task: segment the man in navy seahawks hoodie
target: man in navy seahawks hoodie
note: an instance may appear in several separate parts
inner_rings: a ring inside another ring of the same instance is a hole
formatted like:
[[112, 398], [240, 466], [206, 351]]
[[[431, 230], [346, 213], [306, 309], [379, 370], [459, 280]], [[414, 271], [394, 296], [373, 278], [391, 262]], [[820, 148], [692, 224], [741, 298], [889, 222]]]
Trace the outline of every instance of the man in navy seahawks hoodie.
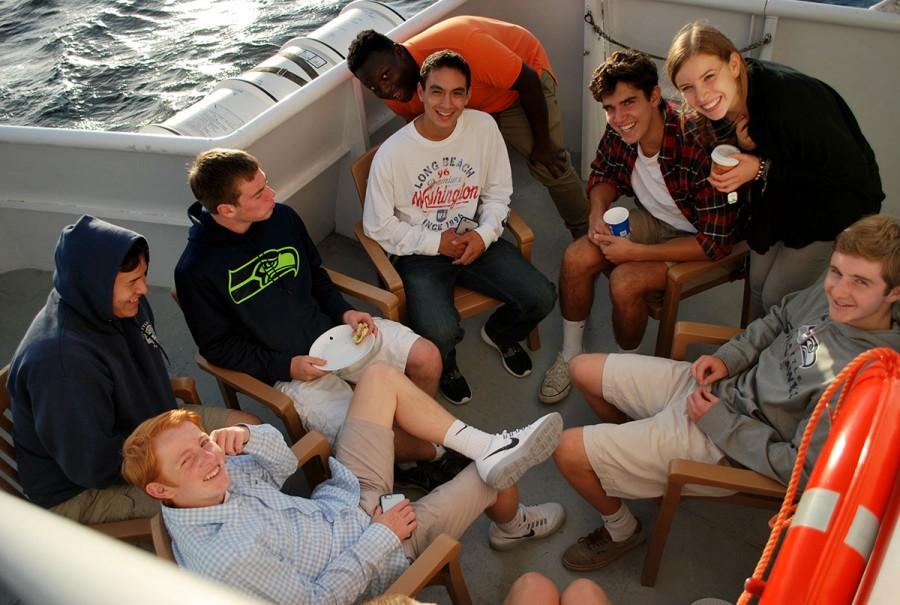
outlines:
[[[48, 300], [27, 331], [12, 360], [7, 386], [12, 398], [13, 429], [19, 475], [24, 492], [32, 502], [85, 524], [150, 516], [159, 510], [159, 505], [139, 490], [125, 484], [120, 474], [123, 441], [142, 421], [177, 406], [159, 344], [156, 338], [153, 313], [145, 297], [149, 250], [146, 240], [137, 233], [86, 215], [63, 230], [55, 252], [56, 270]], [[200, 413], [207, 430], [240, 422], [259, 423], [255, 416], [222, 408], [190, 406]]]
[[[432, 397], [436, 392], [442, 364], [436, 347], [401, 324], [354, 310], [333, 284], [301, 219], [291, 207], [275, 202], [275, 194], [257, 160], [242, 150], [214, 149], [198, 154], [189, 172], [190, 187], [198, 201], [187, 211], [193, 224], [186, 247], [175, 270], [176, 285], [183, 313], [201, 354], [217, 366], [242, 371], [273, 385], [291, 397], [305, 428], [323, 433], [332, 444], [346, 416], [352, 391], [347, 382], [355, 383], [364, 368], [374, 360], [384, 361], [405, 372], [413, 382]], [[339, 323], [355, 327], [364, 322], [378, 338], [372, 355], [349, 367], [333, 373], [320, 368], [327, 361], [309, 355], [310, 346], [323, 333]], [[396, 430], [396, 460], [434, 460], [443, 454], [442, 449]]]

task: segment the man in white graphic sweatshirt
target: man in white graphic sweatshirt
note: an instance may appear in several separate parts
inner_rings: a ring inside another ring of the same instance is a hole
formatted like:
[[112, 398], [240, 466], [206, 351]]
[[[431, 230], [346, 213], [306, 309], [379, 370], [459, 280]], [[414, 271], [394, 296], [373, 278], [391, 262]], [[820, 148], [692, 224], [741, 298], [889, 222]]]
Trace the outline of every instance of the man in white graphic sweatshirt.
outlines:
[[482, 340], [499, 352], [503, 368], [518, 378], [531, 373], [531, 359], [518, 343], [552, 310], [556, 297], [554, 286], [510, 243], [500, 238], [509, 210], [512, 181], [506, 146], [494, 120], [489, 114], [465, 108], [470, 94], [471, 74], [464, 57], [451, 51], [442, 51], [429, 56], [422, 64], [417, 92], [423, 102], [424, 112], [388, 139], [375, 155], [370, 173], [362, 222], [366, 234], [376, 240], [390, 255], [404, 283], [411, 328], [437, 345], [443, 358], [443, 372], [440, 382], [441, 393], [454, 405], [470, 401], [471, 389], [456, 365], [455, 346], [464, 336], [453, 301], [453, 287], [460, 285], [504, 301], [481, 329]]

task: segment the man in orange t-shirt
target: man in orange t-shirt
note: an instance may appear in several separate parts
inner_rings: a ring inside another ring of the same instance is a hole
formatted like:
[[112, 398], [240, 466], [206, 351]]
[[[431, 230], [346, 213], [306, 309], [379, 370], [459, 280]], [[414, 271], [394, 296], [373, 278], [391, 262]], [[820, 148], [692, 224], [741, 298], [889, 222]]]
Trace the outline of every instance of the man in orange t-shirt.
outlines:
[[463, 55], [470, 66], [472, 74], [470, 108], [492, 113], [507, 144], [527, 159], [530, 171], [546, 187], [567, 227], [575, 238], [587, 232], [588, 207], [584, 188], [563, 145], [561, 120], [556, 97], [557, 84], [544, 48], [533, 34], [517, 25], [483, 17], [461, 16], [442, 21], [400, 45], [373, 30], [362, 31], [350, 46], [347, 61], [348, 68], [370, 90], [399, 115], [409, 121], [423, 112], [422, 102], [415, 93], [420, 66], [426, 57], [437, 51], [449, 49]]

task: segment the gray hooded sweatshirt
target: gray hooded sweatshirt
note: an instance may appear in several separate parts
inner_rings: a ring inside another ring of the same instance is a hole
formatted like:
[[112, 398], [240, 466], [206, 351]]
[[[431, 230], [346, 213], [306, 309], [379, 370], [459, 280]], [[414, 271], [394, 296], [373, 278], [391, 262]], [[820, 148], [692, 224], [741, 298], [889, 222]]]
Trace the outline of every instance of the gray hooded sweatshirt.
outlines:
[[[714, 355], [724, 361], [730, 375], [714, 385], [712, 392], [722, 400], [699, 419], [698, 426], [734, 462], [786, 484], [789, 480], [799, 445], [810, 415], [822, 394], [838, 373], [859, 354], [872, 348], [885, 347], [900, 351], [900, 308], [894, 304], [892, 327], [887, 330], [864, 331], [830, 319], [822, 278], [814, 286], [788, 296], [765, 316], [751, 323], [745, 330], [718, 349]], [[826, 413], [818, 423], [804, 466], [803, 480], [804, 484], [827, 437], [830, 423]]]

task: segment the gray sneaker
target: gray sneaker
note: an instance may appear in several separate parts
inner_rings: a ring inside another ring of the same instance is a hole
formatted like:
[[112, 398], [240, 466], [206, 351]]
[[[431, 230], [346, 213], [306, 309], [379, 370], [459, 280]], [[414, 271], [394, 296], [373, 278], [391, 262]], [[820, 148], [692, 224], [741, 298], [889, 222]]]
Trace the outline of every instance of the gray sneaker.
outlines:
[[562, 353], [559, 353], [553, 365], [547, 371], [544, 376], [539, 393], [539, 397], [540, 401], [546, 404], [555, 404], [566, 398], [571, 390], [571, 383], [568, 364], [564, 359]]
[[624, 541], [614, 542], [605, 527], [598, 528], [586, 536], [579, 538], [577, 542], [568, 548], [563, 555], [562, 562], [567, 569], [575, 571], [591, 571], [599, 569], [611, 563], [642, 543], [645, 537], [639, 519], [635, 532]]

